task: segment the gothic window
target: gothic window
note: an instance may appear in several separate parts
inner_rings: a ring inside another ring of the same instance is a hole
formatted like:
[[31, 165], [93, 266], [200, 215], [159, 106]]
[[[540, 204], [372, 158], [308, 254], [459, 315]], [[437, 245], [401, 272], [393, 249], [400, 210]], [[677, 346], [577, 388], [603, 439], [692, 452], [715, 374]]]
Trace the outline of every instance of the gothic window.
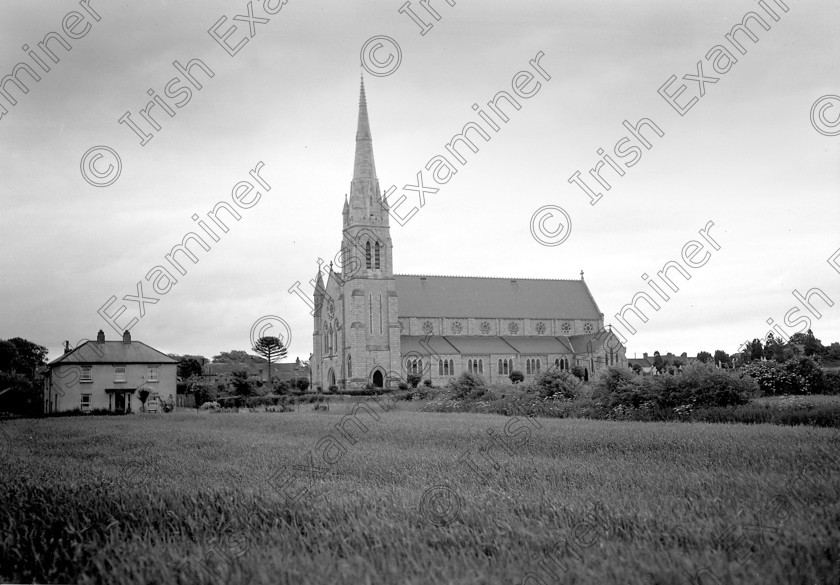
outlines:
[[468, 371], [469, 373], [473, 373], [473, 363], [471, 359], [469, 360], [468, 361]]
[[[369, 332], [372, 333], [373, 331], [373, 324], [372, 303], [372, 294], [370, 294], [369, 297]], [[368, 268], [370, 267], [368, 264]]]
[[508, 324], [508, 330], [511, 335], [515, 335], [519, 332], [519, 327], [518, 323], [514, 322], [512, 322]]
[[433, 333], [434, 329], [433, 325], [431, 321], [425, 321], [423, 325], [423, 332], [428, 335], [430, 335]]
[[508, 360], [509, 367], [509, 371], [512, 372], [513, 370], [513, 360], [511, 359], [512, 360]]
[[507, 360], [506, 359], [503, 363], [504, 375], [508, 375], [509, 373], [509, 365]]
[[565, 366], [566, 370], [569, 370], [570, 368], [568, 358], [565, 358]]
[[382, 296], [380, 293], [379, 298], [379, 333], [382, 334], [383, 332], [382, 305]]
[[498, 362], [498, 374], [501, 375], [503, 374], [503, 368], [502, 361], [501, 358]]
[[541, 364], [539, 359], [537, 359], [536, 366], [536, 370], [538, 373], [541, 369]]
[[418, 371], [417, 373], [423, 374], [423, 370], [422, 359], [421, 359], [419, 360], [418, 361]]
[[483, 360], [479, 360], [478, 364], [479, 368], [479, 372], [480, 374], [483, 373]]
[[441, 360], [439, 360], [439, 376], [443, 376], [444, 374], [444, 368], [443, 361]]
[[374, 265], [375, 269], [380, 269], [380, 244], [376, 241], [375, 246]]
[[412, 373], [416, 374], [417, 372], [417, 360], [412, 360]]
[[567, 335], [571, 332], [572, 328], [570, 323], [568, 322], [564, 322], [561, 328], [561, 332], [565, 335]]
[[584, 333], [592, 333], [593, 329], [593, 325], [590, 323], [585, 323], [583, 327]]
[[351, 356], [348, 355], [347, 360], [347, 375], [348, 377], [352, 377], [352, 360]]
[[366, 258], [366, 267], [367, 269], [371, 269], [371, 246], [370, 241], [367, 241], [366, 244], [365, 248]]
[[531, 374], [531, 360], [526, 360], [526, 374]]
[[450, 359], [449, 362], [449, 373], [450, 375], [454, 375], [454, 361]]
[[546, 326], [543, 322], [539, 322], [538, 324], [537, 322], [535, 329], [538, 335], [542, 335], [544, 334], [546, 330]]
[[555, 367], [561, 369], [562, 371], [562, 366], [559, 359], [555, 359]]
[[485, 335], [489, 334], [491, 328], [489, 322], [485, 321], [483, 321], [479, 327], [480, 331], [483, 335]]

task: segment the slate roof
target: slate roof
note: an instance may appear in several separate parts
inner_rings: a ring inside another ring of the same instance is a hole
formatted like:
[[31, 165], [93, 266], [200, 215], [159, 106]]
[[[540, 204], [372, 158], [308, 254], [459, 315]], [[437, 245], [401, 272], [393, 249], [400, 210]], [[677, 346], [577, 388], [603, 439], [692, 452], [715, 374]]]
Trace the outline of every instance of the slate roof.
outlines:
[[503, 338], [506, 342], [512, 346], [521, 354], [555, 354], [570, 353], [571, 347], [567, 342], [563, 344], [563, 338], [540, 336], [508, 336]]
[[418, 275], [395, 275], [400, 317], [527, 318], [564, 319], [599, 319], [601, 314], [584, 280], [525, 279]]
[[457, 353], [464, 355], [468, 355], [472, 354], [479, 355], [493, 354], [512, 355], [516, 353], [515, 349], [504, 341], [502, 337], [496, 336], [446, 336], [446, 340], [456, 349]]
[[139, 341], [132, 341], [126, 344], [121, 340], [100, 342], [94, 341], [88, 341], [70, 352], [65, 354], [51, 362], [50, 366], [61, 364], [77, 363], [90, 364], [96, 363], [115, 364], [132, 364], [141, 363], [164, 364], [177, 364], [176, 360], [157, 350]]
[[402, 356], [405, 357], [411, 354], [430, 355], [439, 355], [456, 354], [460, 352], [442, 336], [401, 336], [400, 341], [400, 348]]

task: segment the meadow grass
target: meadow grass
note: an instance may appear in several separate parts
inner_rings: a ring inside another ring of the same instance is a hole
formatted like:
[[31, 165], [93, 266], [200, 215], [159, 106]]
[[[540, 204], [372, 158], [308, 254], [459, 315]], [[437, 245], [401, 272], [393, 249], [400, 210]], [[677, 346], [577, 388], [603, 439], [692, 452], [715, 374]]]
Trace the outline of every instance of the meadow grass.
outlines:
[[[215, 414], [186, 411], [168, 415], [20, 420], [5, 422], [0, 429], [11, 445], [0, 471], [0, 581], [88, 583], [511, 583], [620, 583], [624, 584], [729, 583], [836, 583], [840, 572], [840, 477], [837, 466], [840, 440], [835, 429], [759, 425], [618, 422], [576, 419], [519, 419], [471, 413], [424, 413], [397, 407], [387, 412], [370, 402], [380, 420], [359, 414], [367, 430], [347, 426], [355, 443], [324, 440], [342, 438], [335, 428], [353, 402], [317, 412]], [[504, 437], [506, 425], [515, 437], [502, 444], [487, 434]]]

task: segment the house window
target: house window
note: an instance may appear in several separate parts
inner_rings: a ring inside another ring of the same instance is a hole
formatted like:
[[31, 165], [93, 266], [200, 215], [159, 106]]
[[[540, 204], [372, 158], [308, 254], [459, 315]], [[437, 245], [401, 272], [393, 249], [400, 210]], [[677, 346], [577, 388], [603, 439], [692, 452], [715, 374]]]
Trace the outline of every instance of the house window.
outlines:
[[88, 365], [83, 365], [85, 366], [81, 366], [81, 373], [80, 382], [88, 383], [92, 382], [92, 366]]
[[159, 382], [158, 374], [159, 370], [157, 366], [150, 366], [148, 370], [148, 374], [147, 379], [148, 382]]
[[126, 366], [114, 366], [114, 382], [126, 382]]
[[89, 411], [91, 404], [91, 394], [81, 394], [81, 400], [80, 409], [83, 411]]

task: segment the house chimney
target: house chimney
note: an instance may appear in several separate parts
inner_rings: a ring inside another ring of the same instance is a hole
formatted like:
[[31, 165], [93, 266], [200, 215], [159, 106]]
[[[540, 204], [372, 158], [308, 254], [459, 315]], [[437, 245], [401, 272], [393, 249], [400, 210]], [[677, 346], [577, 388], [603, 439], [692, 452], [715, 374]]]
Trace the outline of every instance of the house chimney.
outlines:
[[130, 331], [126, 330], [123, 335], [123, 343], [126, 344], [130, 344], [131, 342], [131, 338]]
[[68, 340], [65, 340], [64, 343], [64, 354], [70, 353], [72, 350], [70, 349], [70, 345]]
[[97, 343], [104, 343], [105, 340], [104, 331], [100, 329], [97, 335]]

